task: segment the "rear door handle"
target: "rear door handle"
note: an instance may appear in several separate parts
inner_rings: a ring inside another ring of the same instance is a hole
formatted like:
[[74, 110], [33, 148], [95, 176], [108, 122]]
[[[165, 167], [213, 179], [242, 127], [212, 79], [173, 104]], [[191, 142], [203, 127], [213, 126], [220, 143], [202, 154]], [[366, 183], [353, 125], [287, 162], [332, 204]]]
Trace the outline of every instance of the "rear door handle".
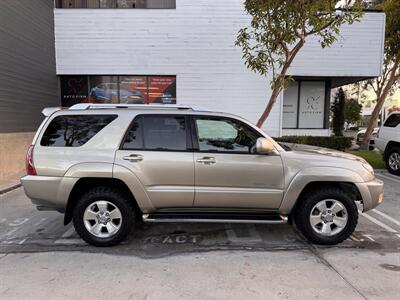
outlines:
[[216, 161], [214, 157], [203, 157], [201, 158], [196, 160], [197, 163], [202, 163], [208, 165], [212, 164], [216, 164]]
[[131, 162], [138, 162], [143, 160], [143, 156], [138, 154], [132, 154], [128, 156], [124, 156], [123, 159]]

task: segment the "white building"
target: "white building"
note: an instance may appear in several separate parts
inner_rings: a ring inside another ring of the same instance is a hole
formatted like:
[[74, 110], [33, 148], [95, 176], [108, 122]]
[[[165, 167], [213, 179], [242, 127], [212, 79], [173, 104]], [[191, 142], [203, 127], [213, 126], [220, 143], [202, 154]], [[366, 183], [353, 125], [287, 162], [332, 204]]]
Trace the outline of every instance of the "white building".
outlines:
[[[238, 114], [255, 123], [264, 109], [271, 92], [268, 79], [247, 70], [242, 59], [241, 49], [234, 45], [238, 29], [248, 25], [250, 18], [244, 13], [243, 0], [196, 0], [59, 0], [54, 11], [56, 58], [56, 67], [60, 80], [62, 104], [67, 105], [81, 101], [118, 102], [157, 102], [185, 104]], [[365, 13], [361, 22], [343, 26], [338, 40], [331, 48], [321, 49], [316, 38], [309, 38], [288, 72], [297, 80], [280, 97], [264, 127], [265, 131], [273, 136], [298, 134], [317, 135], [329, 135], [328, 118], [331, 88], [380, 75], [383, 56], [385, 17], [383, 13]]]

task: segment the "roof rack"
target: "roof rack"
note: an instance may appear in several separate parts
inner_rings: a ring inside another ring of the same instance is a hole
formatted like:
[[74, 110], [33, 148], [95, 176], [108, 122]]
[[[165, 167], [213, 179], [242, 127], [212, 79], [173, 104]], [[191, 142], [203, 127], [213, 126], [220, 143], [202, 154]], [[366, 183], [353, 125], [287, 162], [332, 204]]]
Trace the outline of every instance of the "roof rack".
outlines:
[[118, 109], [123, 108], [147, 109], [174, 109], [191, 110], [195, 110], [193, 107], [189, 106], [177, 105], [155, 104], [101, 104], [83, 103], [79, 103], [81, 104], [76, 104], [70, 107], [69, 110], [79, 110], [100, 109], [110, 109], [114, 108]]

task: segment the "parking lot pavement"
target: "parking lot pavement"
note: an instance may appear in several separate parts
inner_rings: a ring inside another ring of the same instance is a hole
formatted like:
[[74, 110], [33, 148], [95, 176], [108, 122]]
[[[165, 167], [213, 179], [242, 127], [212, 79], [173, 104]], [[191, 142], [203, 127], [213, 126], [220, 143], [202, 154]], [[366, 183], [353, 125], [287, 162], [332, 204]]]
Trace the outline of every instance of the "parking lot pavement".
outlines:
[[[381, 206], [365, 214], [360, 214], [359, 224], [350, 239], [335, 247], [322, 247], [309, 244], [290, 225], [208, 224], [147, 224], [135, 229], [127, 241], [117, 247], [107, 248], [95, 248], [84, 243], [77, 235], [71, 225], [63, 226], [63, 215], [55, 212], [39, 212], [30, 204], [21, 187], [0, 196], [0, 298], [43, 297], [52, 293], [48, 298], [63, 297], [76, 297], [84, 299], [90, 296], [106, 299], [110, 297], [140, 299], [186, 299], [190, 298], [217, 299], [242, 299], [249, 296], [258, 299], [333, 299], [400, 299], [400, 179], [382, 171], [376, 175], [385, 182], [385, 201]], [[109, 289], [96, 289], [90, 292], [86, 287], [96, 282]], [[117, 294], [112, 293], [118, 285]]]

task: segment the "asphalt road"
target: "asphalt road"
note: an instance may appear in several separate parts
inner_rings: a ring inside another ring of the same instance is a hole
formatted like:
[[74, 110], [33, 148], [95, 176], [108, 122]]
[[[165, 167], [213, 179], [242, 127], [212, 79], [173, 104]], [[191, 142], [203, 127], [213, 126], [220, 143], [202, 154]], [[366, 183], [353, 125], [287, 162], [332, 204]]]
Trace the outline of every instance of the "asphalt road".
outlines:
[[84, 243], [77, 235], [71, 225], [63, 226], [63, 216], [55, 212], [39, 212], [30, 203], [20, 188], [0, 196], [0, 299], [41, 298], [55, 298], [138, 299], [243, 299], [248, 297], [263, 299], [400, 299], [400, 178], [384, 172], [376, 175], [385, 182], [385, 201], [378, 208], [360, 216], [358, 226], [350, 239], [335, 247], [322, 247], [309, 244], [295, 229], [288, 225], [190, 224], [146, 224], [134, 230], [126, 242], [121, 245], [110, 248], [95, 248]]

